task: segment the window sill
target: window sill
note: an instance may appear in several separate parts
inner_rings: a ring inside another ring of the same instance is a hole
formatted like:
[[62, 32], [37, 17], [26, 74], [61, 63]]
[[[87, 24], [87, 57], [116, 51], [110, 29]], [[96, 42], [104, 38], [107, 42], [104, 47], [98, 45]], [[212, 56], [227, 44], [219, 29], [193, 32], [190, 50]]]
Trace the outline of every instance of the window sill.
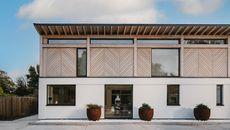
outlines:
[[45, 106], [75, 106], [75, 104], [48, 104]]

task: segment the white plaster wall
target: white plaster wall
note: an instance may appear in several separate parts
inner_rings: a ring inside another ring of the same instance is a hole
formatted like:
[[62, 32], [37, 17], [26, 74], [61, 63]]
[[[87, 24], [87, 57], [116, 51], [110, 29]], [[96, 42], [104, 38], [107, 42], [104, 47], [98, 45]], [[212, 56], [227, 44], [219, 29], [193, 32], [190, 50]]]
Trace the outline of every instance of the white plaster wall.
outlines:
[[[193, 118], [193, 109], [197, 104], [202, 103], [208, 105], [211, 109], [211, 118], [230, 118], [230, 80], [227, 78], [40, 78], [39, 83], [39, 119], [58, 118], [86, 118], [86, 104], [95, 103], [104, 106], [104, 84], [133, 84], [133, 118], [138, 118], [138, 107], [140, 107], [142, 103], [147, 103], [151, 105], [155, 109], [154, 118]], [[76, 106], [46, 106], [47, 92], [47, 84], [76, 84]], [[167, 106], [167, 84], [180, 84], [180, 106]], [[224, 84], [224, 106], [216, 106], [216, 84]], [[104, 118], [104, 111], [102, 108], [102, 118]]]

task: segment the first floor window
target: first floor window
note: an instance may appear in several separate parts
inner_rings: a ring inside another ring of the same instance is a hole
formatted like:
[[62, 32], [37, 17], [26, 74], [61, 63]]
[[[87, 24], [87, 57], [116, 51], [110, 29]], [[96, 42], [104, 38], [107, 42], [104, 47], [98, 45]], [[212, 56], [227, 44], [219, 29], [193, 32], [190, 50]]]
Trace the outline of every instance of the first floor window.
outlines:
[[170, 77], [179, 76], [179, 49], [152, 49], [152, 76], [155, 77]]
[[179, 105], [179, 85], [168, 85], [167, 88], [167, 105]]
[[80, 77], [86, 77], [87, 75], [87, 49], [83, 48], [78, 48], [77, 51], [77, 76]]
[[75, 105], [75, 85], [48, 85], [47, 88], [48, 89], [47, 92], [48, 94], [47, 99], [48, 97], [47, 101], [47, 105]]
[[222, 106], [223, 104], [223, 85], [217, 85], [216, 88], [216, 105], [218, 106]]

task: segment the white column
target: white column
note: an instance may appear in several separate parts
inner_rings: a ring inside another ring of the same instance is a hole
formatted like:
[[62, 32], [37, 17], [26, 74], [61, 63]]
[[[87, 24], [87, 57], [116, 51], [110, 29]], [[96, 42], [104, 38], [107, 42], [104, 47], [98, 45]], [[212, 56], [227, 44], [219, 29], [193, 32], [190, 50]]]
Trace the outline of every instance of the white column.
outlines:
[[230, 77], [230, 38], [229, 36], [227, 41], [228, 47], [228, 56], [227, 54], [228, 60], [228, 68], [227, 66], [228, 73], [228, 77]]
[[183, 73], [184, 67], [184, 56], [183, 58], [184, 54], [184, 40], [183, 36], [180, 40], [181, 47], [180, 50], [180, 76], [183, 77], [184, 75], [184, 71]]
[[134, 38], [134, 77], [137, 76], [137, 38]]
[[87, 77], [91, 76], [90, 75], [90, 37], [87, 37]]

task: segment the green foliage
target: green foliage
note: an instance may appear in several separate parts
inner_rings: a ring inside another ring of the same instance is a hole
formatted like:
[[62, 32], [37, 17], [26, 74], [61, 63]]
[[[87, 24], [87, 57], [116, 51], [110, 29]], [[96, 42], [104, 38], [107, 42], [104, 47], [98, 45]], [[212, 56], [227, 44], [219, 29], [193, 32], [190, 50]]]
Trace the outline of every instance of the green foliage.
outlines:
[[195, 108], [206, 109], [211, 109], [206, 105], [202, 104], [198, 104]]
[[0, 96], [3, 96], [4, 94], [4, 92], [1, 86], [0, 87]]
[[95, 104], [87, 104], [87, 108], [92, 109], [97, 109], [102, 107], [102, 106]]
[[11, 78], [9, 77], [5, 71], [0, 70], [0, 85], [3, 90], [3, 91], [5, 94], [9, 94], [13, 92], [11, 91], [14, 91], [14, 85], [15, 85]]
[[28, 70], [28, 74], [26, 75], [27, 81], [27, 82], [29, 89], [30, 93], [36, 96], [38, 91], [38, 87], [39, 73], [39, 65], [36, 65], [36, 67], [32, 66], [30, 66]]
[[29, 93], [29, 89], [27, 85], [26, 79], [23, 77], [19, 77], [16, 82], [17, 90], [16, 88], [15, 94], [19, 96], [22, 96], [29, 95], [30, 91]]
[[143, 103], [141, 107], [139, 108], [142, 109], [152, 109], [150, 105], [146, 103]]

